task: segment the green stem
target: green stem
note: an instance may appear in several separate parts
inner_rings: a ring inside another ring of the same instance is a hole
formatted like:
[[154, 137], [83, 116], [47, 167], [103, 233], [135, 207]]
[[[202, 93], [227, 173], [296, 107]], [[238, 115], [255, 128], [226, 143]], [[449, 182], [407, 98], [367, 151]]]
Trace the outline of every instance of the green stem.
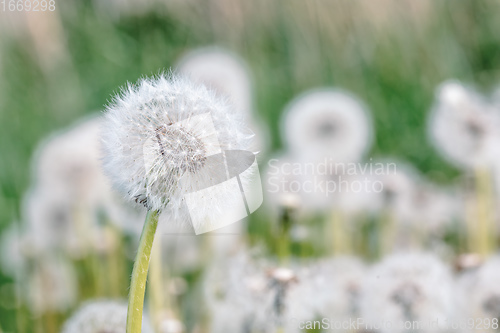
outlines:
[[152, 256], [150, 265], [149, 280], [148, 292], [150, 304], [150, 313], [152, 317], [153, 325], [156, 332], [159, 332], [160, 317], [163, 309], [164, 309], [164, 296], [163, 285], [164, 281], [162, 276], [161, 253], [161, 235], [159, 235], [155, 240], [152, 251]]
[[140, 333], [142, 326], [142, 317], [144, 301], [145, 289], [149, 265], [152, 247], [158, 222], [159, 212], [150, 210], [147, 214], [146, 219], [140, 239], [140, 242], [133, 269], [128, 304], [126, 333]]

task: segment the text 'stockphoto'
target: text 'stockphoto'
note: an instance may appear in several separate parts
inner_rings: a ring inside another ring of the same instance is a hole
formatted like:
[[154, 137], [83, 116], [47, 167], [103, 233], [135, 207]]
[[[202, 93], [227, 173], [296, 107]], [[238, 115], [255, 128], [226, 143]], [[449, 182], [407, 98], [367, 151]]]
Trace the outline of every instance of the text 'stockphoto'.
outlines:
[[129, 297], [127, 319], [127, 333], [141, 333], [143, 305], [148, 269], [159, 216], [164, 213], [172, 223], [191, 222], [196, 234], [211, 231], [241, 220], [259, 207], [262, 201], [262, 194], [258, 186], [252, 186], [252, 179], [259, 176], [254, 153], [250, 151], [253, 133], [245, 127], [243, 117], [229, 103], [204, 86], [172, 73], [168, 73], [127, 85], [106, 109], [102, 135], [104, 169], [114, 185], [132, 202], [145, 206], [147, 213], [132, 274]]

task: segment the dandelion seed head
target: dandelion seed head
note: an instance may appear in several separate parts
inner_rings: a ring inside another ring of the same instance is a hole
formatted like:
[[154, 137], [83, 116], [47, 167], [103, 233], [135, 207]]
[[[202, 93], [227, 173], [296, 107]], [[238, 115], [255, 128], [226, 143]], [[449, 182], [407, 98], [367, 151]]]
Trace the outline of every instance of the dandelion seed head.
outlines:
[[[208, 184], [214, 172], [223, 172], [219, 170], [213, 170], [213, 165], [206, 161], [211, 157], [229, 149], [247, 150], [253, 136], [247, 131], [235, 109], [223, 99], [218, 97], [210, 90], [185, 78], [171, 74], [167, 74], [149, 79], [143, 79], [134, 85], [128, 85], [107, 108], [103, 130], [104, 168], [115, 187], [130, 199], [150, 209], [165, 211], [169, 207], [174, 219], [184, 212], [183, 196], [197, 188], [204, 182]], [[224, 199], [231, 200], [227, 193]]]
[[500, 121], [499, 114], [493, 111], [493, 106], [488, 102], [481, 95], [457, 81], [446, 81], [438, 89], [436, 102], [429, 118], [429, 135], [435, 145], [446, 159], [458, 166], [464, 168], [471, 168], [479, 166], [490, 166], [495, 160], [498, 153], [498, 144], [499, 140], [497, 130]]
[[343, 91], [331, 89], [324, 89], [305, 93], [297, 98], [289, 104], [283, 118], [282, 129], [284, 140], [292, 153], [297, 156], [305, 156], [311, 160], [321, 160], [327, 157], [337, 162], [354, 162], [359, 161], [370, 146], [372, 137], [372, 127], [371, 120], [364, 105], [355, 97]]

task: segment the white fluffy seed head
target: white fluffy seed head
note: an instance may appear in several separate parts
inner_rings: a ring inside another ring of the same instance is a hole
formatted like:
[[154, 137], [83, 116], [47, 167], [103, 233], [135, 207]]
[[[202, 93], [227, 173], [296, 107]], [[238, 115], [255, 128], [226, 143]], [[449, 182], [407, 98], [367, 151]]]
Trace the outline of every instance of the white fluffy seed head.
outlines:
[[230, 99], [237, 109], [245, 114], [245, 116], [250, 116], [252, 109], [252, 103], [251, 98], [252, 92], [249, 72], [245, 63], [235, 55], [227, 51], [213, 47], [209, 47], [196, 50], [189, 53], [182, 58], [178, 65], [178, 71], [189, 76], [192, 80], [205, 85], [209, 88], [215, 90], [217, 93]]
[[[125, 333], [126, 329], [127, 307], [127, 303], [125, 302], [112, 300], [94, 300], [86, 303], [71, 317], [68, 320], [63, 326], [62, 333]], [[146, 316], [143, 316], [143, 332], [148, 333], [152, 333], [151, 325], [145, 320]]]
[[496, 161], [498, 155], [499, 139], [497, 131], [500, 120], [498, 113], [493, 112], [493, 108], [482, 96], [471, 89], [456, 81], [450, 81], [442, 83], [437, 92], [435, 105], [429, 117], [429, 135], [435, 145], [446, 159], [452, 163], [463, 168], [471, 168], [479, 166], [489, 166]]
[[[205, 87], [173, 74], [168, 74], [148, 79], [142, 79], [135, 85], [128, 85], [120, 95], [116, 96], [112, 104], [107, 107], [103, 132], [104, 168], [112, 183], [130, 199], [145, 206], [149, 209], [164, 210], [168, 206], [174, 215], [178, 215], [182, 210], [184, 194], [194, 191], [215, 177], [213, 165], [207, 162], [210, 157], [221, 153], [226, 150], [248, 150], [253, 134], [246, 129], [232, 106]], [[224, 172], [218, 168], [217, 173]], [[217, 206], [210, 209], [216, 210]]]
[[308, 159], [321, 160], [327, 157], [337, 162], [354, 162], [359, 161], [369, 148], [372, 140], [372, 123], [365, 106], [355, 97], [345, 92], [334, 89], [324, 89], [305, 93], [297, 98], [288, 106], [283, 119], [283, 129], [284, 139], [293, 154], [300, 156], [307, 156]]

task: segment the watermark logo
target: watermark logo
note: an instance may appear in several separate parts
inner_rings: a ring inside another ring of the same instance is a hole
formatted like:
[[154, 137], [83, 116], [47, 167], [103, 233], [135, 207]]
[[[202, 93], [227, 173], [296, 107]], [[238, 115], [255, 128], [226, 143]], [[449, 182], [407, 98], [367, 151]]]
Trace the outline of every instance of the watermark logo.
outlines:
[[383, 176], [397, 174], [397, 168], [395, 163], [383, 163], [379, 162], [375, 163], [371, 161], [364, 163], [336, 163], [326, 158], [323, 161], [315, 163], [309, 162], [284, 162], [277, 159], [272, 159], [268, 161], [267, 182], [267, 190], [271, 193], [280, 193], [284, 192], [295, 193], [322, 193], [327, 196], [337, 193], [379, 193], [383, 192], [384, 188]]

